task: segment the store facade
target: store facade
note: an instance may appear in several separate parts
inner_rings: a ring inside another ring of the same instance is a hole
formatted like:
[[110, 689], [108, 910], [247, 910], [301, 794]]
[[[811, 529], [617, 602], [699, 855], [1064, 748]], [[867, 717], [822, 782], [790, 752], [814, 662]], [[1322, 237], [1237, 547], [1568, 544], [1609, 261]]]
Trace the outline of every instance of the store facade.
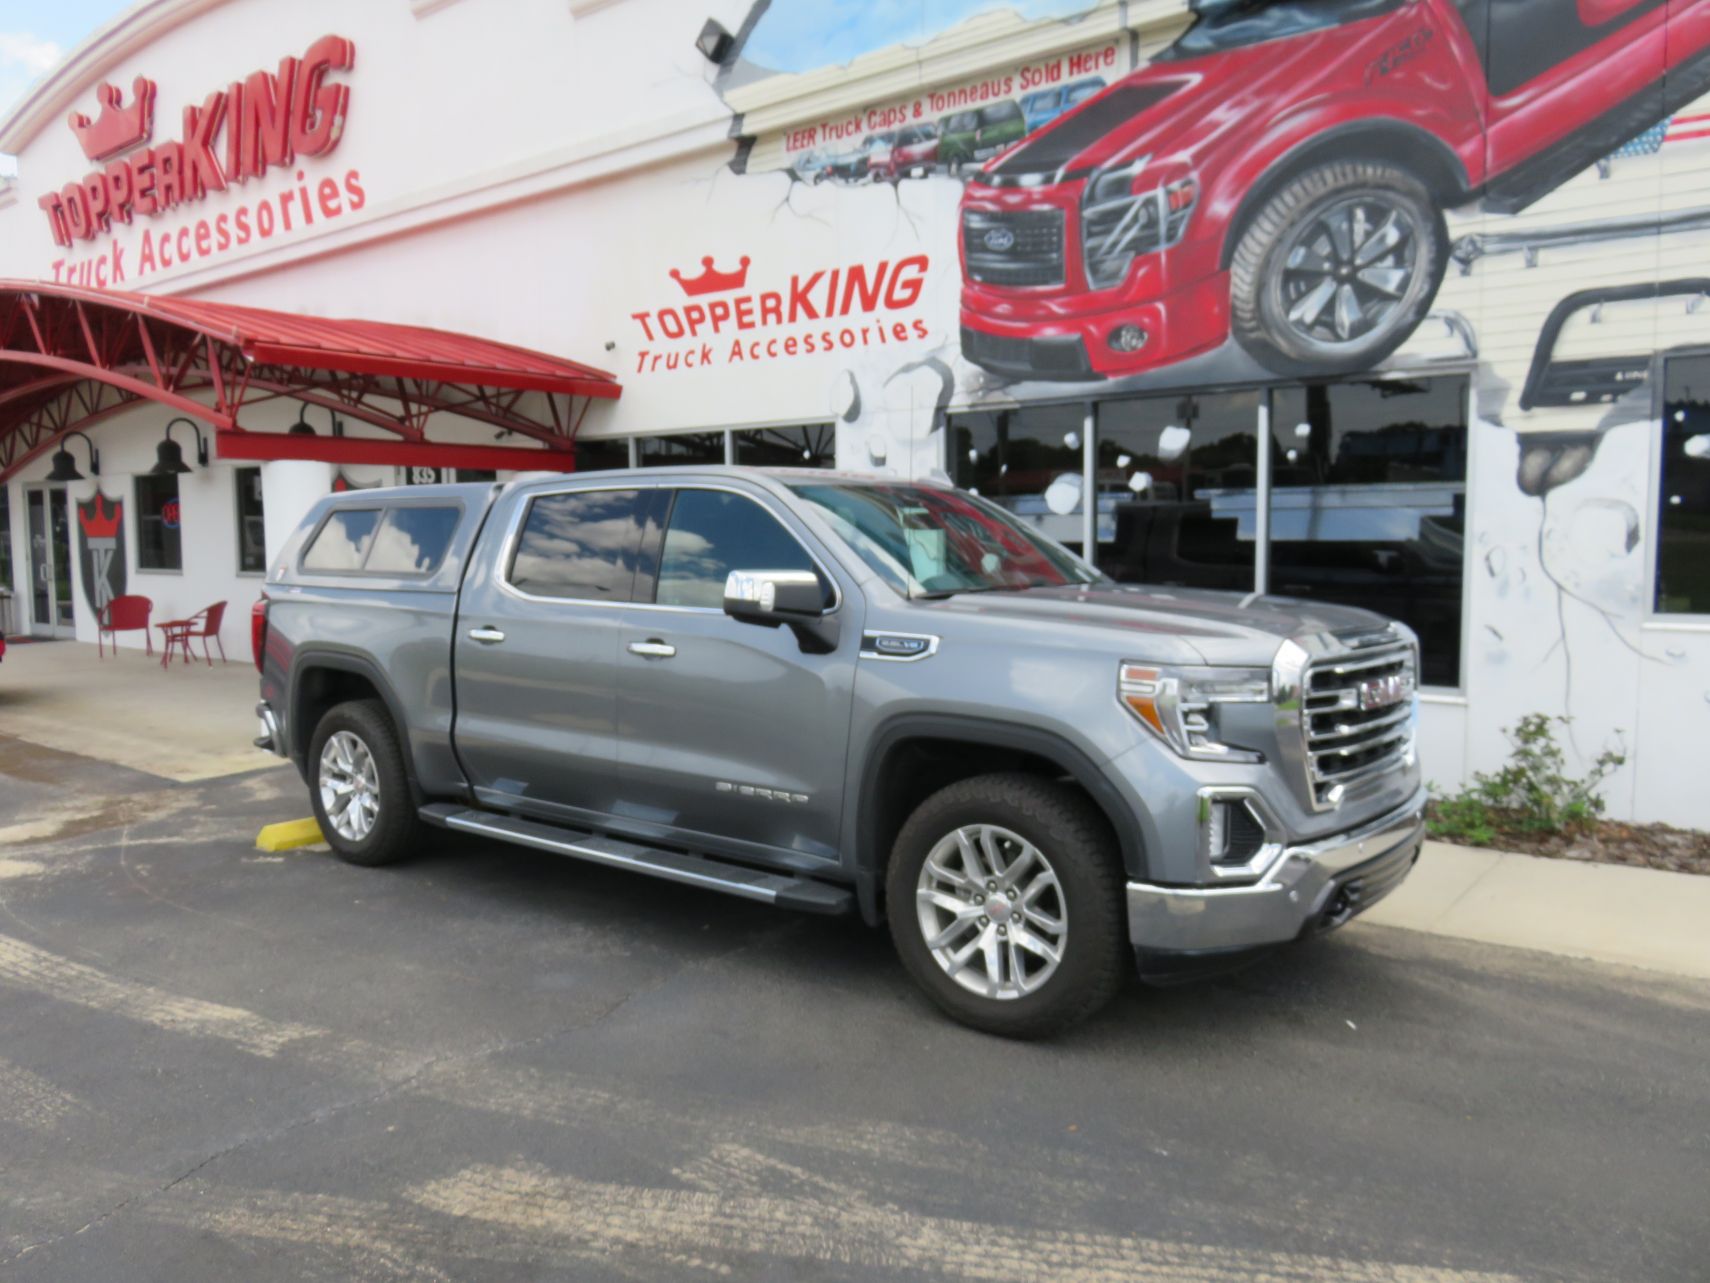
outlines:
[[[1624, 744], [1630, 761], [1607, 787], [1612, 815], [1710, 824], [1694, 748], [1710, 725], [1710, 306], [1710, 3], [1406, 0], [1234, 6], [1173, 0], [973, 0], [895, 5], [634, 0], [385, 0], [368, 5], [150, 0], [98, 35], [0, 127], [19, 177], [0, 193], [0, 277], [440, 328], [607, 369], [623, 393], [575, 407], [577, 468], [711, 461], [949, 476], [1016, 511], [1123, 579], [1353, 601], [1407, 620], [1424, 642], [1420, 752], [1443, 786], [1507, 756], [1502, 730], [1529, 712], [1568, 713], [1573, 756]], [[233, 644], [268, 557], [310, 501], [332, 487], [439, 478], [467, 455], [374, 463], [382, 426], [345, 422], [341, 457], [234, 457], [228, 434], [197, 464], [191, 424], [173, 429], [192, 471], [155, 473], [169, 413], [149, 403], [103, 416], [84, 442], [72, 437], [5, 454], [0, 579], [14, 586], [12, 629], [92, 637], [95, 552], [173, 615], [229, 599]], [[282, 397], [242, 411], [243, 429], [328, 440], [336, 411]], [[541, 445], [443, 408], [426, 430], [437, 445]], [[49, 482], [62, 444], [84, 480]]]

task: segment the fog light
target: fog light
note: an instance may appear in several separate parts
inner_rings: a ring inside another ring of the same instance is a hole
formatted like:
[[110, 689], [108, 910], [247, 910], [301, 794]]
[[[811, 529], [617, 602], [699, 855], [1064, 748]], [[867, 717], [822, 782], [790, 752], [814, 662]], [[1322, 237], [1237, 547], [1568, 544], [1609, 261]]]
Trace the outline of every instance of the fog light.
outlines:
[[1124, 324], [1113, 329], [1107, 336], [1107, 344], [1112, 350], [1123, 353], [1130, 353], [1140, 350], [1145, 344], [1149, 337], [1146, 331], [1136, 325]]

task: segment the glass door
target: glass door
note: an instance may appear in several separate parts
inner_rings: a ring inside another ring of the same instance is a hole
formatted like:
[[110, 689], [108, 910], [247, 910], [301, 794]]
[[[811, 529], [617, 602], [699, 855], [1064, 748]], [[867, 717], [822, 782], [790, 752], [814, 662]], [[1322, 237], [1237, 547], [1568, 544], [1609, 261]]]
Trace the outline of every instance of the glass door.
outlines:
[[29, 572], [32, 635], [46, 637], [72, 637], [74, 630], [70, 560], [71, 554], [69, 502], [63, 486], [36, 485], [25, 487], [29, 542]]

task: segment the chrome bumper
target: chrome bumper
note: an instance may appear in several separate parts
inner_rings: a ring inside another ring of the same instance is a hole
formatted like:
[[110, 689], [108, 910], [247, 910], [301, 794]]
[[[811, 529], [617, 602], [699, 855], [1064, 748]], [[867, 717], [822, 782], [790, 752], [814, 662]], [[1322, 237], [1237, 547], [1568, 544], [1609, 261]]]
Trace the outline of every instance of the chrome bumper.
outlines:
[[270, 703], [263, 701], [256, 704], [255, 711], [260, 723], [260, 734], [252, 741], [256, 747], [283, 756], [279, 723]]
[[1235, 887], [1170, 887], [1138, 882], [1127, 883], [1128, 932], [1135, 948], [1158, 953], [1194, 953], [1258, 947], [1290, 941], [1315, 926], [1336, 927], [1386, 894], [1407, 874], [1423, 842], [1425, 792], [1422, 788], [1408, 803], [1352, 831], [1307, 844], [1287, 847], [1258, 883]]

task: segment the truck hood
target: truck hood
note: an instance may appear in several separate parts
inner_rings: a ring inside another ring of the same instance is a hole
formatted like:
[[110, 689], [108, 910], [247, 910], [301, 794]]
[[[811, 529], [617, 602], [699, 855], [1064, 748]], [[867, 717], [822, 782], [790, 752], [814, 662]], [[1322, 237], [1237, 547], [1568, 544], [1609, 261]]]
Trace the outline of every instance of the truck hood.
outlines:
[[976, 618], [986, 623], [1055, 623], [1067, 628], [1093, 628], [1132, 635], [1130, 659], [1176, 662], [1180, 647], [1192, 652], [1184, 662], [1269, 666], [1283, 639], [1316, 633], [1370, 630], [1387, 622], [1383, 617], [1361, 609], [1282, 597], [1139, 585], [1108, 584], [962, 594], [924, 604], [957, 618]]

